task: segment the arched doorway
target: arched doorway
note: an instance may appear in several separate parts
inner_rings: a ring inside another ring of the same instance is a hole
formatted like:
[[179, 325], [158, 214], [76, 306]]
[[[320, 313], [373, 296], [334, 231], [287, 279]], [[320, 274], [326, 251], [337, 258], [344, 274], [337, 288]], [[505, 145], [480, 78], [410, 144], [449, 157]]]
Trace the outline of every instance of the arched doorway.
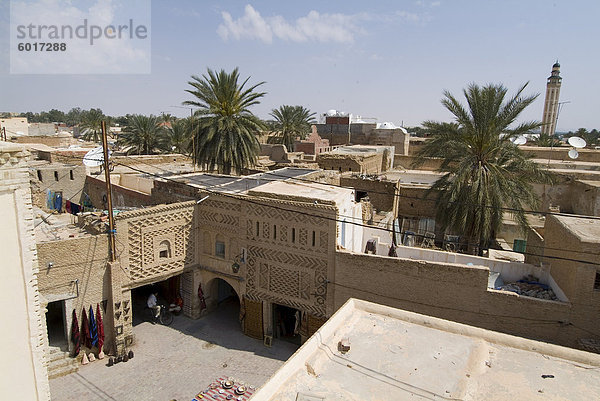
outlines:
[[205, 295], [206, 303], [211, 316], [225, 330], [235, 328], [240, 330], [240, 298], [235, 289], [229, 282], [221, 278], [217, 277], [212, 279], [207, 283]]

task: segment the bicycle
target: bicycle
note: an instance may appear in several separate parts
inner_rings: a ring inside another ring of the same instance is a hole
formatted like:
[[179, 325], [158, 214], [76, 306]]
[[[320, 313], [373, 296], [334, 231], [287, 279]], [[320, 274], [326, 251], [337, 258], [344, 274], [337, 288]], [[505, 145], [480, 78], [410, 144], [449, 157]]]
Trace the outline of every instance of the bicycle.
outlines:
[[163, 325], [168, 326], [173, 322], [173, 315], [165, 305], [159, 305], [160, 307], [160, 312], [158, 317], [154, 317], [154, 310], [150, 308], [146, 308], [150, 316], [151, 321], [153, 322], [157, 322]]

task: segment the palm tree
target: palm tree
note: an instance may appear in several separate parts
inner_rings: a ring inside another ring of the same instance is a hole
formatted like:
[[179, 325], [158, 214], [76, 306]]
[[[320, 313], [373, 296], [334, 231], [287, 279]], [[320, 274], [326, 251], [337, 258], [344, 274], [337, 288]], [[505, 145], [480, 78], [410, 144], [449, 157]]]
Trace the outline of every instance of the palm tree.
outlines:
[[161, 126], [161, 122], [159, 118], [153, 115], [148, 116], [140, 115], [133, 115], [129, 120], [127, 130], [121, 134], [121, 137], [123, 145], [131, 147], [127, 153], [148, 154], [152, 154], [162, 149], [164, 142], [164, 132]]
[[190, 153], [192, 130], [191, 120], [187, 119], [177, 120], [171, 123], [171, 127], [166, 129], [164, 139], [165, 139], [163, 148], [168, 151], [187, 155]]
[[195, 114], [196, 118], [194, 126], [195, 148], [194, 163], [212, 170], [217, 169], [220, 173], [231, 174], [233, 168], [239, 174], [242, 170], [255, 164], [260, 148], [256, 134], [265, 127], [261, 120], [249, 111], [249, 107], [260, 103], [258, 99], [264, 96], [266, 92], [254, 92], [264, 81], [246, 88], [249, 77], [240, 84], [238, 68], [235, 68], [230, 74], [222, 70], [217, 73], [210, 69], [202, 77], [192, 76], [192, 81], [187, 82], [194, 88], [185, 91], [195, 96], [196, 100], [182, 102], [183, 104], [199, 108]]
[[524, 208], [536, 208], [539, 201], [533, 190], [532, 182], [550, 182], [550, 175], [510, 140], [542, 125], [536, 121], [520, 123], [511, 129], [520, 113], [535, 100], [537, 96], [522, 96], [527, 84], [523, 85], [512, 98], [505, 100], [507, 90], [504, 86], [490, 84], [482, 87], [472, 83], [464, 92], [468, 105], [468, 110], [447, 90], [441, 102], [455, 116], [455, 123], [427, 121], [422, 124], [432, 134], [417, 155], [416, 165], [422, 164], [427, 157], [442, 158], [440, 171], [445, 173], [431, 188], [430, 193], [438, 193], [437, 219], [443, 227], [466, 236], [470, 243], [481, 250], [488, 245], [500, 228], [503, 216], [503, 208], [507, 208], [523, 229], [529, 228]]
[[273, 109], [270, 115], [275, 119], [274, 124], [276, 135], [270, 138], [269, 142], [278, 143], [285, 145], [288, 151], [292, 151], [296, 137], [305, 138], [306, 134], [310, 132], [310, 126], [316, 122], [314, 116], [317, 114], [301, 106], [295, 106], [283, 105], [277, 109]]
[[87, 141], [98, 142], [102, 141], [102, 131], [101, 124], [102, 120], [107, 121], [107, 126], [110, 126], [110, 122], [108, 121], [108, 117], [104, 115], [101, 109], [96, 109], [92, 108], [88, 111], [83, 111], [81, 118], [80, 128], [82, 128], [82, 138]]
[[561, 145], [561, 141], [557, 139], [555, 135], [551, 136], [550, 134], [541, 132], [537, 137], [533, 139], [533, 143], [538, 146], [541, 147], [552, 147], [559, 146]]
[[169, 127], [177, 120], [176, 117], [169, 113], [165, 113], [163, 112], [160, 118], [161, 118], [161, 122], [167, 127]]

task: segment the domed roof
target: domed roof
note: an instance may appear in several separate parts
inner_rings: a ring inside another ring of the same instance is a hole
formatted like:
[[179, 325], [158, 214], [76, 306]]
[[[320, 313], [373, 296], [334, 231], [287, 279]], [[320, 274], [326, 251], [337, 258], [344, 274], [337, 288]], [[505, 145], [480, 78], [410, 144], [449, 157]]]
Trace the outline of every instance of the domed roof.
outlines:
[[555, 64], [554, 63], [553, 68], [560, 68], [560, 63], [559, 65], [558, 59]]
[[327, 111], [326, 115], [329, 116], [336, 116], [337, 114], [337, 110], [333, 109], [330, 109], [332, 110]]

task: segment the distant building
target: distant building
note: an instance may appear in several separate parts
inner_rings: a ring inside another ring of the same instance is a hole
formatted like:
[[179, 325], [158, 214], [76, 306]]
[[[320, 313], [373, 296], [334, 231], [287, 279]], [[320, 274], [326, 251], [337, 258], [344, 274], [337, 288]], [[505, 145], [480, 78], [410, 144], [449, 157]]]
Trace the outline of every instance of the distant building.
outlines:
[[55, 135], [57, 131], [57, 126], [53, 123], [29, 123], [29, 131], [28, 136], [51, 136]]
[[338, 170], [340, 173], [345, 172], [355, 172], [363, 174], [377, 174], [391, 169], [393, 164], [394, 146], [378, 146], [355, 145], [351, 146], [340, 146], [330, 152], [324, 153], [320, 153], [317, 157], [317, 162], [322, 170]]
[[329, 110], [324, 117], [324, 123], [316, 124], [317, 132], [321, 138], [328, 140], [330, 146], [356, 144], [365, 145], [394, 146], [396, 154], [407, 155], [409, 151], [409, 134], [403, 127], [399, 127], [390, 122], [377, 123], [363, 121], [361, 117], [343, 112], [339, 112], [335, 110]]
[[12, 117], [10, 118], [0, 118], [0, 130], [4, 134], [5, 130], [7, 140], [12, 137], [27, 136], [29, 135], [29, 125], [26, 117]]
[[547, 86], [542, 122], [541, 133], [553, 136], [555, 132], [559, 109], [559, 99], [562, 77], [560, 77], [560, 65], [557, 61], [552, 68], [551, 76], [547, 80]]
[[323, 138], [318, 134], [316, 126], [312, 124], [311, 129], [311, 133], [306, 139], [302, 140], [296, 140], [294, 144], [294, 150], [297, 152], [302, 152], [308, 155], [317, 155], [323, 152], [327, 152], [331, 150], [331, 148], [329, 144], [329, 140]]

